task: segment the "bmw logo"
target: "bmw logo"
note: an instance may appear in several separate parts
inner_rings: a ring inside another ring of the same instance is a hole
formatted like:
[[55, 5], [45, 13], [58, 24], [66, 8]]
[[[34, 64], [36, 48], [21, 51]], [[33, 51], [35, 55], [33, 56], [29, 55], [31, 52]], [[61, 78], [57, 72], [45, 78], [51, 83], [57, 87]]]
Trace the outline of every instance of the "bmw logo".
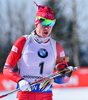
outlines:
[[46, 49], [45, 49], [42, 48], [38, 50], [38, 56], [42, 58], [46, 58], [48, 55], [48, 53]]

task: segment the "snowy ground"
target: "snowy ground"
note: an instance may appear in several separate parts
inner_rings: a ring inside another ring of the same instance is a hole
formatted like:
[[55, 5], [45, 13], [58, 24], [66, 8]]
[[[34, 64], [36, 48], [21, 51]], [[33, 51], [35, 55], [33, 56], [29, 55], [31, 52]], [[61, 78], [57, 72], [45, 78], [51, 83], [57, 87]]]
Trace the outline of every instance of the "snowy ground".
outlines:
[[88, 87], [84, 88], [69, 88], [57, 89], [53, 90], [53, 96], [54, 94], [53, 100], [88, 100]]
[[[53, 89], [53, 100], [88, 100], [88, 87], [84, 87], [86, 88], [65, 88], [57, 89]], [[16, 100], [16, 93], [14, 93], [1, 99], [2, 100]], [[10, 92], [8, 91], [0, 91], [0, 96], [3, 94]]]

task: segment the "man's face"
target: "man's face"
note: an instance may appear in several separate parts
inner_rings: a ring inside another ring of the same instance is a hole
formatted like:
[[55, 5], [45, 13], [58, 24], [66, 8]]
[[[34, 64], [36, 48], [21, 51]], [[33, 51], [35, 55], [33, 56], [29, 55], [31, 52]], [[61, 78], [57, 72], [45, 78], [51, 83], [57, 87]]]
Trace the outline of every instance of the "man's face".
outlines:
[[47, 38], [50, 34], [52, 30], [53, 27], [49, 27], [49, 25], [47, 26], [43, 26], [40, 22], [37, 26], [36, 24], [36, 31], [37, 35], [43, 38]]

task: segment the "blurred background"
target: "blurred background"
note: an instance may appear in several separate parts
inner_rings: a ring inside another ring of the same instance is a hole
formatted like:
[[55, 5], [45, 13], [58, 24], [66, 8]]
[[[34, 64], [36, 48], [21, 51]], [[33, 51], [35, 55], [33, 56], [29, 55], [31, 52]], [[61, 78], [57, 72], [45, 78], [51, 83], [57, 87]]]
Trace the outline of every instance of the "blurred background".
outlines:
[[[48, 6], [52, 9], [55, 16], [56, 22], [56, 23], [51, 34], [52, 38], [59, 42], [63, 47], [66, 55], [67, 57], [68, 55], [69, 59], [68, 65], [75, 66], [79, 67], [78, 68], [78, 70], [74, 73], [73, 74], [69, 83], [61, 85], [54, 84], [53, 91], [54, 89], [54, 100], [79, 100], [77, 99], [84, 100], [88, 100], [88, 95], [87, 97], [88, 89], [88, 80], [87, 82], [88, 76], [88, 24], [88, 0], [35, 0], [35, 2], [39, 5], [44, 5]], [[7, 57], [10, 51], [13, 44], [17, 39], [23, 35], [30, 34], [35, 28], [35, 20], [36, 12], [39, 10], [33, 2], [33, 0], [0, 0], [0, 88], [1, 94], [7, 91], [11, 91], [11, 90], [15, 89], [16, 85], [15, 83], [5, 77], [2, 73], [4, 64]], [[10, 100], [11, 96], [9, 99], [4, 98], [1, 100]], [[17, 66], [15, 66], [14, 70], [17, 71]], [[15, 98], [15, 95], [14, 97], [11, 98]]]

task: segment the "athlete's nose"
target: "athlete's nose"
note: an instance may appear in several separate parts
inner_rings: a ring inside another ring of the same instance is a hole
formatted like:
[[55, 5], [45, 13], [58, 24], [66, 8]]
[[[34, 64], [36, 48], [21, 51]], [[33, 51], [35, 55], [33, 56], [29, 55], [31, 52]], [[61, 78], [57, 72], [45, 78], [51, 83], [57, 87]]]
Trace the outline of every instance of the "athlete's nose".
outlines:
[[45, 29], [48, 29], [49, 27], [49, 25], [45, 26]]

